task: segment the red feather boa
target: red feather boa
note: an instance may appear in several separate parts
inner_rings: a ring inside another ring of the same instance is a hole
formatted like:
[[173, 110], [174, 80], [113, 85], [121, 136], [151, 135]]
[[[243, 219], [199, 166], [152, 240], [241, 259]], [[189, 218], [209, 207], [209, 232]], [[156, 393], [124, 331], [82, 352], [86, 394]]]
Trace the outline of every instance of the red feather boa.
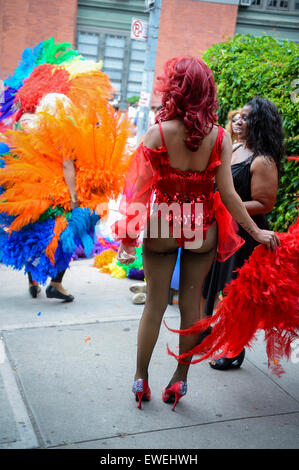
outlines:
[[192, 355], [202, 355], [199, 359], [194, 360], [190, 363], [196, 363], [211, 357], [216, 358], [222, 356], [233, 357], [239, 354], [245, 346], [250, 347], [258, 330], [264, 330], [265, 334], [266, 349], [268, 357], [268, 366], [276, 376], [280, 376], [284, 371], [278, 362], [284, 357], [289, 358], [291, 353], [291, 343], [299, 337], [299, 218], [287, 233], [277, 233], [282, 244], [274, 251], [269, 251], [263, 245], [259, 245], [239, 271], [238, 277], [227, 286], [224, 291], [225, 297], [218, 305], [215, 315], [196, 322], [191, 328], [184, 330], [169, 330], [186, 335], [195, 335], [212, 325], [212, 332], [201, 343], [185, 354], [176, 355], [168, 349], [168, 353], [173, 356], [180, 362]]

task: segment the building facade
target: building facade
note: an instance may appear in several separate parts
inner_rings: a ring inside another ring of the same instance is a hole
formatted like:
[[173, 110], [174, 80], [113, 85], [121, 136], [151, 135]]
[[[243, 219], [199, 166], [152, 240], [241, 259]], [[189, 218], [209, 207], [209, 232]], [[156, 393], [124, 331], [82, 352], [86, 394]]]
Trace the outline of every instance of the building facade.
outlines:
[[[146, 11], [146, 2], [142, 0], [78, 0], [77, 31], [77, 37], [76, 46], [79, 52], [86, 57], [104, 62], [103, 71], [109, 75], [112, 83], [118, 91], [118, 98], [121, 107], [126, 103], [128, 98], [140, 95], [145, 53], [147, 46], [146, 42], [135, 40], [130, 37], [132, 18], [137, 18], [145, 21], [149, 21], [149, 11]], [[169, 57], [180, 54], [202, 55], [205, 50], [213, 44], [225, 40], [230, 36], [234, 35], [238, 10], [238, 0], [209, 1], [205, 0], [162, 0], [156, 61], [155, 76], [161, 72], [164, 61]], [[153, 96], [153, 105], [159, 105], [159, 99]]]
[[243, 34], [247, 34], [249, 33], [256, 36], [269, 35], [277, 39], [299, 42], [299, 0], [250, 0], [248, 6], [244, 6], [240, 5], [239, 7], [236, 25], [236, 33]]
[[121, 105], [125, 104], [128, 98], [140, 95], [146, 45], [146, 41], [132, 40], [130, 36], [131, 28], [132, 18], [137, 18], [144, 21], [148, 21], [149, 13], [145, 11], [145, 4], [144, 0], [79, 0], [78, 5], [77, 26], [76, 47], [81, 54], [87, 58], [98, 61], [103, 59], [103, 71], [109, 75], [112, 84], [118, 92], [118, 99]]
[[[234, 35], [238, 11], [238, 0], [209, 1], [205, 0], [162, 0], [162, 4], [156, 62], [155, 73], [156, 78], [161, 73], [163, 64], [167, 59], [176, 55], [182, 55], [186, 54], [198, 56], [202, 56], [206, 49], [219, 42], [223, 42], [229, 37]], [[159, 98], [153, 95], [153, 105], [159, 104]]]
[[75, 45], [76, 37], [77, 7], [77, 0], [4, 0], [0, 0], [0, 79], [4, 79], [11, 75], [21, 59], [21, 54], [25, 48], [32, 48], [40, 42], [54, 36], [56, 42], [68, 42]]

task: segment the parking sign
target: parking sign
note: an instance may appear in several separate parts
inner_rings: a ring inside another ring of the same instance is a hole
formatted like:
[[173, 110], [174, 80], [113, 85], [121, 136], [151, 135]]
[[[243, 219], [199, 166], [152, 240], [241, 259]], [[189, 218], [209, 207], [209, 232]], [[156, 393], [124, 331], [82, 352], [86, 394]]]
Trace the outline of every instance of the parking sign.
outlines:
[[147, 41], [148, 31], [148, 22], [135, 18], [132, 18], [131, 29], [131, 39], [133, 39], [141, 41]]

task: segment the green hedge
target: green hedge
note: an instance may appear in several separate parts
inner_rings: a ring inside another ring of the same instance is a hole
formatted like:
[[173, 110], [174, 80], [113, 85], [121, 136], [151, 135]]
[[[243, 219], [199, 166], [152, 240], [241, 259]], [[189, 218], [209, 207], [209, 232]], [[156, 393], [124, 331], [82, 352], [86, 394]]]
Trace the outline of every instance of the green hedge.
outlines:
[[[226, 43], [218, 43], [204, 53], [203, 59], [212, 70], [217, 84], [219, 108], [218, 116], [220, 125], [225, 126], [229, 111], [243, 106], [247, 101], [255, 96], [259, 96], [271, 100], [277, 107], [282, 117], [285, 137], [286, 156], [299, 155], [299, 138], [298, 134], [299, 114], [299, 45], [293, 42], [276, 40], [270, 36], [255, 37], [250, 35], [237, 35], [233, 38], [229, 38]], [[289, 161], [286, 157], [283, 162], [280, 185], [275, 206], [269, 217], [271, 227], [277, 231], [285, 231], [296, 220], [298, 213], [297, 203], [299, 172], [299, 162]]]

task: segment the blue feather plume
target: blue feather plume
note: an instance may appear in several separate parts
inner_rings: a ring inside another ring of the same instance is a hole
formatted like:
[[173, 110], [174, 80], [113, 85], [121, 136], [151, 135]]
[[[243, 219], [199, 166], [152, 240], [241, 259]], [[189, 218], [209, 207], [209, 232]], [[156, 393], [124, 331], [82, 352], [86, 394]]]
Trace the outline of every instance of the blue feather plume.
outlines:
[[43, 46], [43, 41], [42, 41], [32, 49], [28, 48], [25, 49], [22, 54], [22, 58], [18, 66], [15, 70], [13, 75], [4, 80], [4, 85], [12, 88], [18, 90], [22, 86], [24, 79], [28, 77], [37, 63], [37, 59], [41, 53]]

